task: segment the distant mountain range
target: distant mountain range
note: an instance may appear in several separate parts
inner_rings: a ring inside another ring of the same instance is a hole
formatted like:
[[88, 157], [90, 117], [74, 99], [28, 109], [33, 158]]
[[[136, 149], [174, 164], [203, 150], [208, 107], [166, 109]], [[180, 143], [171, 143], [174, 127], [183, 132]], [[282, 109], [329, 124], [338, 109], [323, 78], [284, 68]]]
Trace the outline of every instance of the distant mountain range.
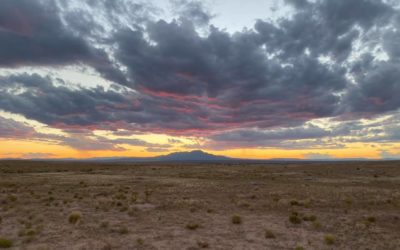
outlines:
[[200, 150], [193, 150], [195, 151], [185, 152], [177, 152], [166, 155], [155, 157], [154, 156], [154, 160], [159, 161], [218, 161], [235, 160], [232, 158], [227, 157], [223, 156], [220, 156], [207, 153]]
[[[74, 161], [91, 162], [118, 163], [141, 162], [248, 162], [252, 163], [285, 162], [332, 162], [355, 161], [372, 161], [374, 160], [363, 158], [339, 159], [304, 159], [290, 158], [260, 159], [254, 159], [232, 158], [224, 156], [215, 155], [199, 150], [195, 150], [187, 152], [177, 152], [159, 156], [151, 157], [102, 157], [82, 159], [67, 158], [61, 159], [28, 159], [26, 160], [47, 161]], [[2, 159], [5, 160], [22, 160], [20, 159]], [[384, 160], [397, 160], [395, 159], [381, 159]]]
[[95, 158], [85, 159], [84, 161], [108, 162], [206, 162], [229, 161], [234, 161], [237, 159], [227, 157], [210, 154], [200, 150], [195, 150], [187, 152], [176, 152], [165, 155], [158, 156], [152, 157], [122, 157], [100, 158]]

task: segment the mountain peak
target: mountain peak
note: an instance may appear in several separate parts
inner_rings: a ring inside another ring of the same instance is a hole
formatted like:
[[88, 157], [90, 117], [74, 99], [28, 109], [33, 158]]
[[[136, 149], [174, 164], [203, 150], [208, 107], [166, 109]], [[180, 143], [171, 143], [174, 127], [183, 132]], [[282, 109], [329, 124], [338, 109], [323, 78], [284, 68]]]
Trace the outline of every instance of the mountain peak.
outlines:
[[230, 158], [223, 156], [214, 155], [203, 151], [201, 150], [192, 150], [194, 151], [182, 152], [177, 152], [157, 157], [158, 160], [165, 161], [214, 161], [229, 160]]

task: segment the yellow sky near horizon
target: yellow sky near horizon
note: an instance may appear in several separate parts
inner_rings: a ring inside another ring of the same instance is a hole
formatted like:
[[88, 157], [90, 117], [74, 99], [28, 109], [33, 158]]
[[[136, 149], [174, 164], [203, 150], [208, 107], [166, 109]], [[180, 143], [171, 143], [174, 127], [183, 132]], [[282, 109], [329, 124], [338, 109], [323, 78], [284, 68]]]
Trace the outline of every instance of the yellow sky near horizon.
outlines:
[[[166, 154], [178, 151], [188, 151], [192, 150], [177, 146], [162, 152], [148, 152], [145, 147], [133, 146], [124, 146], [125, 150], [120, 151], [110, 150], [78, 150], [68, 146], [53, 144], [41, 141], [19, 140], [9, 140], [0, 139], [0, 158], [81, 158], [104, 157], [149, 157]], [[269, 148], [246, 148], [219, 150], [203, 150], [216, 155], [222, 155], [235, 158], [258, 159], [287, 158], [297, 158], [304, 159], [308, 155], [319, 154], [323, 156], [328, 155], [337, 158], [366, 158], [377, 159], [381, 158], [381, 151], [385, 150], [394, 154], [399, 152], [393, 151], [393, 148], [400, 148], [400, 143], [392, 144], [388, 146], [358, 143], [348, 144], [346, 148], [328, 149], [291, 149]]]

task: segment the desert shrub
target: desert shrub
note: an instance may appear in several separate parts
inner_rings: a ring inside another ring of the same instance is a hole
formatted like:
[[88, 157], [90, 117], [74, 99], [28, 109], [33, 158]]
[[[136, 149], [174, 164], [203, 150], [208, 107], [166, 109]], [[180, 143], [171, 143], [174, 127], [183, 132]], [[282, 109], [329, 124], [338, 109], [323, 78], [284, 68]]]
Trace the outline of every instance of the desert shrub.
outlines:
[[146, 189], [144, 193], [145, 195], [145, 201], [148, 202], [149, 202], [149, 199], [153, 192], [154, 191], [150, 189]]
[[109, 224], [109, 222], [107, 221], [103, 221], [102, 223], [101, 221], [100, 227], [103, 228], [108, 228]]
[[78, 223], [81, 220], [82, 216], [81, 212], [77, 211], [70, 213], [69, 217], [68, 218], [69, 223], [74, 224]]
[[114, 199], [121, 200], [126, 200], [127, 199], [126, 195], [125, 195], [121, 193], [120, 193], [116, 195], [115, 194]]
[[328, 234], [324, 236], [324, 240], [325, 244], [329, 245], [333, 245], [335, 241], [335, 239], [333, 235]]
[[301, 246], [298, 246], [294, 249], [297, 250], [303, 250], [305, 249]]
[[122, 227], [118, 229], [118, 233], [122, 235], [130, 233], [129, 232], [129, 231], [127, 227]]
[[138, 198], [138, 193], [136, 192], [132, 192], [131, 201], [133, 203], [137, 202]]
[[291, 206], [302, 206], [302, 203], [301, 203], [296, 200], [291, 200], [290, 203]]
[[238, 215], [233, 215], [231, 219], [232, 223], [235, 224], [241, 224], [242, 222], [242, 218]]
[[314, 215], [310, 215], [308, 216], [303, 216], [303, 220], [306, 221], [311, 221], [312, 222], [316, 220], [318, 218]]
[[293, 224], [300, 224], [302, 220], [297, 216], [297, 215], [293, 214], [289, 216], [289, 221]]
[[199, 226], [199, 224], [191, 222], [187, 224], [186, 227], [187, 229], [192, 230], [196, 230]]
[[268, 230], [265, 230], [264, 234], [266, 239], [271, 239], [276, 238], [275, 234], [270, 230], [266, 229]]
[[372, 216], [368, 216], [370, 217], [367, 217], [367, 221], [371, 223], [375, 223], [376, 222], [376, 218]]
[[13, 195], [8, 195], [8, 200], [12, 202], [18, 201], [17, 200], [17, 196]]
[[0, 238], [0, 248], [9, 248], [13, 246], [11, 245], [13, 245], [11, 240], [4, 238]]

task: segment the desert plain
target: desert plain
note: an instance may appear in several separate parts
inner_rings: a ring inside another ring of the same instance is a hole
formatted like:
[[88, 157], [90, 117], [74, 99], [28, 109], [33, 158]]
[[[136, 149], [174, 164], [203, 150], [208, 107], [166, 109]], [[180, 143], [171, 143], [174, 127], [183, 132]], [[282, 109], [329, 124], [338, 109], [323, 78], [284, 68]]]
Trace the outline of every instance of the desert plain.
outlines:
[[393, 161], [381, 162], [315, 162], [246, 164], [242, 163], [118, 163], [92, 163], [21, 161], [0, 161], [0, 248], [37, 250], [44, 249], [256, 249], [400, 249], [400, 162]]

